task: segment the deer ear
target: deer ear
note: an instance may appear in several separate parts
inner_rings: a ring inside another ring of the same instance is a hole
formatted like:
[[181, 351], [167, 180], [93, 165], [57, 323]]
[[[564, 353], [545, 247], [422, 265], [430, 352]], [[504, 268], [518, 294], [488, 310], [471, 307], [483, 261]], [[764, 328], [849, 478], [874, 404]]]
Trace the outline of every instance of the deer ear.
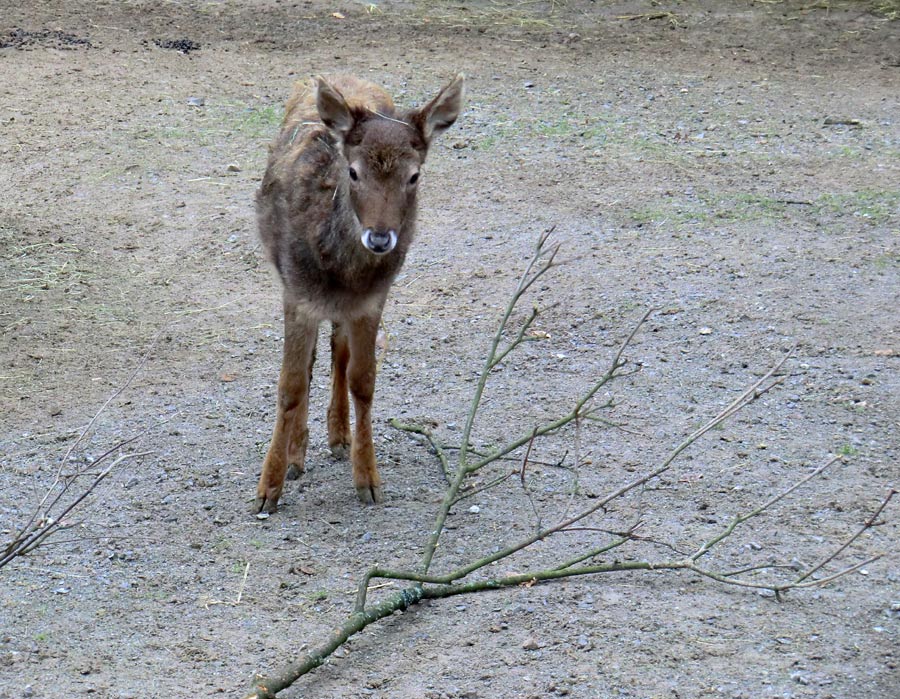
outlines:
[[316, 77], [317, 87], [316, 103], [319, 116], [324, 124], [338, 133], [342, 136], [346, 135], [352, 128], [354, 124], [354, 119], [348, 106], [341, 93], [324, 80], [320, 75]]
[[460, 113], [464, 100], [464, 76], [461, 72], [446, 86], [425, 106], [413, 113], [410, 121], [416, 125], [427, 144], [435, 137], [453, 125]]

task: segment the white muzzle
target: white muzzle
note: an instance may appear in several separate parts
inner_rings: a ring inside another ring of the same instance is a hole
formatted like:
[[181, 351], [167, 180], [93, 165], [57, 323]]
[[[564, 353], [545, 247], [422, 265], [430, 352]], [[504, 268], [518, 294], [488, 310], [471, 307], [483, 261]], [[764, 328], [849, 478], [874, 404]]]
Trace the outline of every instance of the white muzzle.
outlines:
[[365, 248], [374, 254], [379, 255], [383, 255], [392, 251], [396, 246], [398, 238], [396, 231], [392, 229], [387, 231], [377, 231], [367, 227], [362, 233], [361, 237], [361, 241]]

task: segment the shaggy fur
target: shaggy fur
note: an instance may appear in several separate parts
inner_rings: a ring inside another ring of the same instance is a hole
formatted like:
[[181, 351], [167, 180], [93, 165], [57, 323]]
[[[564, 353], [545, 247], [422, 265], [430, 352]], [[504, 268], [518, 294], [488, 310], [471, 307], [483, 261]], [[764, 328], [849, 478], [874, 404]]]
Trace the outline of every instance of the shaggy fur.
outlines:
[[[458, 76], [421, 110], [397, 111], [389, 94], [374, 84], [351, 76], [335, 76], [298, 86], [288, 102], [281, 130], [270, 149], [268, 166], [256, 199], [260, 239], [284, 286], [285, 345], [274, 434], [257, 489], [256, 511], [275, 512], [285, 476], [302, 473], [306, 453], [309, 379], [313, 364], [318, 323], [325, 318], [332, 321], [332, 398], [328, 413], [329, 443], [337, 455], [350, 448], [354, 481], [361, 500], [378, 503], [383, 496], [372, 445], [370, 412], [375, 379], [375, 338], [386, 296], [414, 238], [419, 171], [432, 139], [455, 122], [463, 100], [463, 78]], [[350, 438], [348, 388], [354, 402], [357, 429]], [[385, 243], [383, 249], [369, 242]]]

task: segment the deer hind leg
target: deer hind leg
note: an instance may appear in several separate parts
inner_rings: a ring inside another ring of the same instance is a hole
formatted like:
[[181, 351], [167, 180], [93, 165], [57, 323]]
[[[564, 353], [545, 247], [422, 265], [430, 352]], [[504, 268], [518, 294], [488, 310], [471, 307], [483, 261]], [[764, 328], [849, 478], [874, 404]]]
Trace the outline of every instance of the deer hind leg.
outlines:
[[348, 375], [350, 392], [353, 398], [356, 423], [352, 441], [351, 456], [354, 483], [360, 500], [366, 503], [380, 503], [383, 499], [381, 479], [377, 469], [372, 436], [371, 410], [374, 393], [376, 372], [375, 347], [379, 316], [365, 317], [351, 321], [349, 329], [349, 345], [350, 353]]
[[350, 356], [349, 338], [346, 325], [335, 321], [332, 328], [331, 343], [332, 362], [331, 397], [327, 415], [328, 435], [328, 443], [334, 456], [340, 458], [346, 457], [350, 450], [351, 440], [349, 411], [348, 378], [347, 373]]
[[254, 507], [256, 512], [272, 513], [276, 511], [286, 476], [296, 478], [303, 472], [308, 440], [308, 408], [310, 379], [315, 356], [317, 322], [299, 311], [295, 305], [285, 301], [285, 333], [283, 362], [279, 382], [276, 421], [272, 439], [261, 473]]

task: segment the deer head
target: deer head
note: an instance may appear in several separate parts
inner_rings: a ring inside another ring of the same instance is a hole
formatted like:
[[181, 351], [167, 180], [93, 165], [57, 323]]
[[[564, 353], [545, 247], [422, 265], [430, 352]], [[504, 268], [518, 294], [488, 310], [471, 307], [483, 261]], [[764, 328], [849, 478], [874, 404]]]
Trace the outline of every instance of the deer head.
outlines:
[[459, 74], [423, 107], [405, 112], [395, 112], [391, 107], [382, 112], [354, 106], [348, 103], [340, 92], [321, 77], [317, 77], [317, 110], [322, 121], [338, 138], [346, 164], [345, 179], [351, 206], [359, 225], [359, 241], [373, 255], [386, 255], [395, 249], [401, 239], [412, 237], [412, 222], [415, 214], [416, 198], [421, 168], [433, 139], [453, 124], [461, 111], [464, 95], [464, 76]]

